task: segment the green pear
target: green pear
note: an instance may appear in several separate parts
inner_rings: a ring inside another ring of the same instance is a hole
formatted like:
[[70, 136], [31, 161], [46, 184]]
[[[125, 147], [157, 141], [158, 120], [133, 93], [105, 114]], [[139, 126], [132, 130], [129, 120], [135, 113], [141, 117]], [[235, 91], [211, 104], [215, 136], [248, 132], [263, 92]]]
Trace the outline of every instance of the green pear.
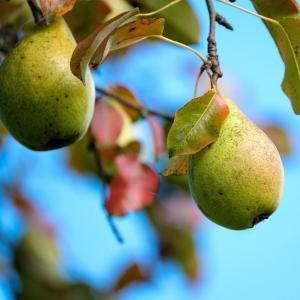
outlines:
[[238, 230], [250, 228], [271, 215], [277, 207], [283, 190], [284, 173], [280, 156], [275, 146], [262, 130], [246, 117], [232, 101], [225, 99], [230, 109], [230, 114], [222, 125], [219, 137], [215, 142], [196, 154], [190, 156], [188, 168], [188, 173], [190, 190], [200, 209], [207, 217], [216, 223], [225, 227]]
[[33, 150], [50, 150], [69, 145], [80, 139], [88, 129], [93, 113], [95, 97], [95, 87], [90, 71], [88, 70], [86, 85], [71, 73], [70, 60], [76, 45], [74, 38], [63, 18], [58, 18], [49, 25], [37, 25], [16, 47], [0, 67], [0, 118], [7, 129], [19, 142]]

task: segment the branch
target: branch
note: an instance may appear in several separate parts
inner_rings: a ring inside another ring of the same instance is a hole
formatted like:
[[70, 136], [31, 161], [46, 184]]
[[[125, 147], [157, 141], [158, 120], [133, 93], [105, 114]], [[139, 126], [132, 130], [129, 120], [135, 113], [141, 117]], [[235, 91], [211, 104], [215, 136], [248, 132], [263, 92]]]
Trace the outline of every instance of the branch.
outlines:
[[149, 115], [154, 115], [163, 118], [167, 120], [173, 121], [174, 119], [174, 117], [161, 112], [160, 112], [137, 105], [134, 104], [130, 102], [126, 99], [120, 96], [113, 93], [102, 88], [96, 88], [97, 92], [98, 92], [103, 95], [114, 98], [116, 100], [122, 104], [140, 113], [140, 116], [143, 118], [147, 117]]
[[216, 21], [219, 25], [223, 26], [227, 29], [230, 30], [234, 30], [233, 26], [226, 20], [226, 18], [221, 15], [217, 13], [216, 16]]
[[[106, 191], [106, 187], [110, 185], [111, 179], [112, 179], [110, 175], [106, 173], [103, 167], [100, 153], [99, 153], [97, 148], [95, 139], [91, 136], [89, 146], [89, 150], [93, 152], [95, 159], [97, 167], [97, 169], [100, 180], [102, 180], [104, 188]], [[108, 214], [104, 206], [103, 205], [104, 212], [108, 223], [112, 231], [116, 238], [119, 243], [124, 243], [124, 241], [118, 229], [113, 221], [112, 217]]]
[[210, 27], [208, 39], [207, 38], [208, 44], [208, 62], [210, 63], [203, 67], [212, 71], [212, 85], [216, 87], [218, 79], [222, 77], [222, 73], [220, 67], [219, 61], [217, 53], [217, 47], [215, 37], [215, 30], [216, 26], [215, 26], [217, 14], [213, 3], [213, 0], [206, 0], [206, 2], [209, 14], [210, 20]]

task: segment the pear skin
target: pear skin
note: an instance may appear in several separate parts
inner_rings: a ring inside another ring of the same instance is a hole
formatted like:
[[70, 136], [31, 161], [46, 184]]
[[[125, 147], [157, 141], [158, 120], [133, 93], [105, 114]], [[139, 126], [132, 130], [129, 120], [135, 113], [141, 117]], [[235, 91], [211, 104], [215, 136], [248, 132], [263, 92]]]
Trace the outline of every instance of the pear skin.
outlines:
[[232, 101], [225, 99], [231, 112], [223, 124], [217, 141], [196, 154], [190, 156], [188, 170], [189, 184], [191, 192], [201, 211], [212, 221], [227, 228], [238, 230], [250, 228], [271, 215], [277, 208], [283, 190], [284, 172], [280, 156], [275, 146], [262, 130], [257, 127], [251, 120], [246, 117]]
[[0, 118], [5, 126], [15, 139], [27, 147], [34, 150], [48, 150], [55, 149], [69, 145], [80, 139], [88, 129], [93, 113], [95, 97], [95, 86], [90, 72], [88, 70], [86, 86], [70, 71], [70, 60], [76, 45], [74, 38], [63, 18], [58, 18], [48, 26], [37, 25], [16, 47], [0, 67]]

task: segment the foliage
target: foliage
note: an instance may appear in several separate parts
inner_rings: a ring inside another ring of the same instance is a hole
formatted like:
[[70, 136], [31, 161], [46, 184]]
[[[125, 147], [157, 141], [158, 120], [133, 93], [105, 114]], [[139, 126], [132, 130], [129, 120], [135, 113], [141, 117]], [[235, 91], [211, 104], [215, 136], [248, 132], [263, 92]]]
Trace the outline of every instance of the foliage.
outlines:
[[[0, 182], [7, 199], [15, 208], [26, 225], [21, 241], [11, 241], [0, 231], [0, 245], [6, 245], [15, 256], [12, 262], [0, 262], [0, 273], [8, 269], [16, 271], [21, 281], [21, 287], [13, 286], [17, 299], [27, 300], [42, 299], [88, 299], [117, 299], [119, 292], [134, 284], [146, 284], [153, 280], [160, 262], [166, 260], [177, 263], [189, 281], [195, 282], [201, 275], [202, 270], [194, 235], [201, 222], [201, 217], [189, 194], [186, 174], [188, 157], [202, 150], [217, 140], [223, 123], [230, 112], [213, 81], [211, 89], [199, 97], [197, 95], [176, 112], [175, 116], [148, 108], [133, 92], [134, 87], [119, 85], [103, 87], [97, 86], [96, 106], [90, 128], [82, 140], [65, 149], [67, 168], [82, 178], [94, 177], [103, 186], [105, 202], [102, 206], [108, 216], [108, 220], [113, 227], [112, 217], [144, 209], [145, 215], [156, 236], [158, 255], [156, 260], [144, 263], [133, 261], [122, 269], [113, 280], [113, 286], [104, 290], [93, 288], [87, 283], [68, 279], [61, 275], [56, 232], [56, 228], [42, 215], [32, 199], [28, 199], [17, 174], [8, 182]], [[171, 0], [122, 0], [112, 3], [106, 0], [77, 1], [73, 0], [28, 0], [37, 22], [48, 24], [57, 16], [64, 16], [78, 44], [73, 54], [70, 65], [73, 74], [85, 83], [87, 69], [100, 70], [104, 62], [108, 63], [121, 53], [126, 54], [124, 49], [148, 39], [158, 39], [186, 48], [194, 53], [204, 61], [198, 79], [205, 71], [212, 79], [215, 66], [210, 58], [204, 59], [201, 54], [186, 44], [195, 44], [199, 41], [200, 21], [188, 1], [180, 1], [175, 5], [152, 15], [153, 11], [171, 3]], [[282, 88], [291, 101], [295, 112], [299, 115], [300, 107], [299, 45], [300, 41], [299, 24], [299, 7], [296, 1], [275, 0], [277, 1], [251, 0], [266, 24], [278, 48], [285, 65], [286, 71]], [[0, 64], [11, 52], [19, 40], [32, 26], [32, 19], [25, 0], [11, 0], [10, 2], [0, 1]], [[292, 146], [286, 133], [278, 124], [261, 124], [262, 129], [271, 137], [283, 155], [291, 154]], [[141, 121], [147, 123], [149, 129], [148, 138], [152, 143], [152, 155], [146, 160], [143, 154], [144, 147], [134, 134], [134, 130]], [[0, 122], [0, 148], [4, 151], [8, 133]], [[219, 16], [219, 23], [228, 28], [228, 22]], [[163, 177], [158, 173], [162, 170]], [[129, 8], [124, 12], [123, 7]]]

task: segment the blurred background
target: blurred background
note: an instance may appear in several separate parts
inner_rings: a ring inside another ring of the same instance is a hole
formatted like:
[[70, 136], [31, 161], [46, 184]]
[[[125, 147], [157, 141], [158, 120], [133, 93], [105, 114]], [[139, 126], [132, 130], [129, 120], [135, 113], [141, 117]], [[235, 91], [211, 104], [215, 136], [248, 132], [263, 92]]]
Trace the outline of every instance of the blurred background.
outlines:
[[[300, 177], [300, 118], [294, 114], [288, 99], [280, 89], [285, 68], [272, 38], [261, 20], [216, 2], [216, 9], [235, 27], [233, 32], [217, 26], [217, 41], [221, 65], [224, 76], [219, 82], [221, 92], [236, 102], [244, 112], [272, 138], [281, 152], [285, 170], [285, 188], [280, 207], [271, 218], [250, 230], [242, 231], [232, 231], [214, 224], [202, 216], [191, 200], [187, 189], [186, 178], [162, 179], [158, 202], [143, 211], [113, 219], [124, 240], [123, 244], [118, 243], [109, 226], [103, 207], [105, 191], [99, 178], [82, 162], [84, 156], [78, 146], [50, 152], [34, 152], [26, 149], [4, 132], [1, 139], [0, 160], [0, 300], [19, 299], [76, 299], [165, 300], [200, 299], [204, 300], [227, 299], [233, 300], [300, 299], [299, 279], [300, 275], [300, 201], [299, 183]], [[171, 115], [193, 97], [194, 84], [201, 62], [189, 52], [172, 45], [149, 41], [112, 56], [94, 74], [97, 86], [105, 88], [111, 85], [122, 85], [132, 91], [146, 106]], [[189, 0], [198, 27], [183, 33], [184, 17], [170, 20], [169, 36], [190, 44], [206, 56], [206, 39], [208, 32], [208, 16], [205, 1]], [[154, 147], [148, 122], [140, 120], [130, 125], [127, 139], [136, 139], [142, 144], [140, 158], [160, 171], [167, 162], [166, 153], [156, 162], [153, 158]], [[130, 7], [127, 1], [107, 1], [111, 9], [109, 17]], [[199, 95], [208, 88], [207, 79], [203, 78], [200, 84]], [[254, 11], [250, 1], [240, 0], [237, 4]], [[70, 23], [73, 16], [68, 16]]]

